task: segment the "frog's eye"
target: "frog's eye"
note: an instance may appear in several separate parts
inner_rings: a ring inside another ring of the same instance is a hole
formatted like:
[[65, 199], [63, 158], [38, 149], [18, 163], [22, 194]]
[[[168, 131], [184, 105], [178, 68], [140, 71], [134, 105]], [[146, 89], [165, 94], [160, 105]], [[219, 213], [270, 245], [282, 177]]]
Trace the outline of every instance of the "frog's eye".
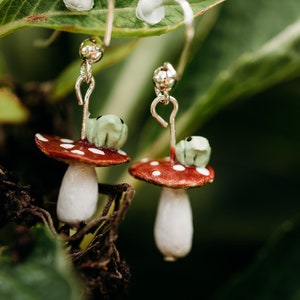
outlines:
[[103, 115], [99, 115], [96, 119], [97, 120], [101, 118], [102, 116]]
[[192, 140], [192, 137], [190, 136], [186, 138], [186, 141], [189, 142]]
[[120, 118], [121, 123], [124, 124], [124, 122], [122, 118]]

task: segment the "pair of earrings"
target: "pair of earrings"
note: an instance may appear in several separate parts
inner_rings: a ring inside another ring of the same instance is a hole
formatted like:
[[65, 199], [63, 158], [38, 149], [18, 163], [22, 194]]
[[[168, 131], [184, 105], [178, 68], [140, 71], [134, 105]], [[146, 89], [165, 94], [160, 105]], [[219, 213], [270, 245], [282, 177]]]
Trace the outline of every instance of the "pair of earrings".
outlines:
[[[211, 154], [211, 149], [207, 139], [200, 136], [190, 136], [176, 144], [175, 118], [178, 110], [178, 101], [169, 94], [182, 74], [187, 57], [189, 47], [194, 35], [193, 20], [193, 13], [186, 0], [176, 0], [181, 6], [184, 12], [186, 28], [186, 42], [176, 71], [170, 63], [165, 63], [154, 71], [153, 80], [156, 96], [150, 107], [151, 114], [163, 127], [167, 127], [169, 123], [156, 113], [156, 106], [160, 104], [167, 105], [171, 103], [173, 108], [169, 121], [170, 125], [170, 152], [168, 157], [156, 159], [144, 159], [131, 165], [128, 172], [134, 177], [158, 185], [162, 187], [154, 229], [154, 234], [156, 245], [167, 261], [173, 261], [180, 257], [186, 256], [191, 251], [193, 231], [192, 211], [186, 189], [201, 186], [214, 181], [214, 170], [207, 165]], [[69, 164], [60, 188], [57, 204], [57, 216], [60, 221], [75, 227], [91, 218], [96, 211], [98, 198], [98, 182], [95, 167], [114, 165], [127, 162], [131, 159], [121, 148], [126, 141], [128, 130], [127, 125], [116, 115], [105, 115], [94, 119], [89, 117], [88, 105], [95, 83], [92, 71], [92, 64], [98, 62], [102, 57], [105, 49], [110, 43], [113, 12], [110, 8], [107, 20], [107, 30], [104, 39], [104, 45], [95, 37], [85, 40], [80, 47], [80, 54], [82, 58], [80, 73], [75, 85], [75, 90], [79, 105], [83, 105], [83, 113], [81, 133], [81, 137], [78, 141], [37, 133], [35, 139], [36, 144], [46, 155]], [[140, 0], [136, 10], [137, 17], [151, 24], [159, 22], [164, 14], [164, 7], [160, 6], [162, 1]], [[80, 87], [83, 82], [89, 85], [84, 98], [82, 98]], [[74, 8], [76, 0], [64, 0], [67, 7]]]

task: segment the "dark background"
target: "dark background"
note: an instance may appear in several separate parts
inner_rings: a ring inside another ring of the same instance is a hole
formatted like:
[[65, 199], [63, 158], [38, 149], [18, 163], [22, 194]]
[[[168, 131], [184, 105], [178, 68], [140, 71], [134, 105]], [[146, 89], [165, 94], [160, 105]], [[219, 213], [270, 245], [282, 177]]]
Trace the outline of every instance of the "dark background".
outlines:
[[[218, 109], [192, 134], [205, 136], [209, 139], [212, 149], [211, 164], [217, 173], [213, 184], [188, 191], [193, 209], [194, 225], [194, 241], [192, 251], [188, 256], [173, 263], [165, 262], [155, 246], [153, 235], [153, 227], [160, 189], [159, 187], [144, 183], [138, 185], [135, 197], [121, 226], [117, 245], [121, 255], [130, 265], [132, 276], [128, 299], [214, 299], [227, 283], [249, 268], [268, 240], [282, 224], [298, 216], [300, 209], [299, 194], [300, 140], [299, 136], [300, 86], [300, 75], [282, 81], [253, 94], [245, 95]], [[0, 126], [0, 163], [18, 175], [22, 184], [30, 184], [38, 195], [47, 195], [54, 199], [66, 166], [43, 156], [35, 147], [32, 139], [35, 133], [45, 131], [50, 134], [77, 135], [81, 113], [74, 100], [74, 94], [57, 103], [45, 103], [36, 95], [31, 94], [24, 100], [33, 113], [30, 121], [22, 125], [4, 124]], [[0, 41], [0, 49], [14, 86], [30, 82], [43, 82], [54, 79], [61, 70], [78, 55], [77, 50], [81, 36], [63, 33], [49, 49], [34, 49], [31, 42], [37, 37], [50, 35], [48, 30], [26, 30], [7, 37]], [[131, 125], [132, 131], [126, 152], [136, 151], [143, 138], [143, 125], [151, 123], [147, 103], [138, 111], [137, 126]], [[236, 0], [220, 11], [219, 20], [204, 44], [204, 49], [213, 39], [216, 44], [222, 20], [234, 16]], [[102, 87], [94, 94], [103, 97], [108, 93], [104, 86], [112, 87], [112, 81], [119, 64], [96, 76], [96, 81]], [[178, 102], [185, 95], [190, 97], [190, 90], [183, 84], [188, 82], [184, 78], [178, 89]], [[257, 10], [250, 14], [255, 24], [255, 14], [264, 10], [256, 0]], [[193, 69], [194, 63], [202, 57], [196, 54], [188, 68]], [[153, 92], [145, 91], [144, 98], [151, 99]], [[116, 167], [117, 172], [125, 171], [128, 166]], [[264, 29], [263, 25], [257, 32], [258, 37]], [[251, 22], [240, 26], [249, 26], [251, 32]], [[208, 52], [207, 57], [217, 54]], [[242, 36], [240, 40], [247, 39], [247, 36]], [[246, 52], [252, 50], [250, 45]], [[281, 2], [275, 1], [278, 6]]]

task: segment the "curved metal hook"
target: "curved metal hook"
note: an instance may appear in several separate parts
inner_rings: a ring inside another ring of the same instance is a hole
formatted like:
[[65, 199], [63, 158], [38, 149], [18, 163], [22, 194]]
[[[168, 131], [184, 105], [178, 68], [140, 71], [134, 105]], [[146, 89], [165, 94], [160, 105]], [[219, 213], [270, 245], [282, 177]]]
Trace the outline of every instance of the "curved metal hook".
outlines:
[[89, 82], [89, 86], [85, 94], [84, 99], [82, 97], [81, 90], [81, 86], [82, 82], [86, 82], [85, 77], [86, 76], [80, 75], [77, 80], [75, 84], [75, 92], [78, 100], [78, 104], [83, 106], [83, 115], [82, 122], [81, 135], [81, 139], [85, 139], [86, 137], [86, 121], [88, 117], [89, 111], [88, 113], [89, 101], [90, 97], [95, 87], [95, 80], [93, 76], [90, 77]]
[[82, 82], [86, 82], [84, 77], [83, 76], [79, 76], [76, 81], [75, 86], [75, 91], [78, 102], [78, 105], [83, 105], [88, 101], [89, 101], [90, 96], [92, 93], [94, 89], [95, 85], [95, 80], [93, 76], [90, 78], [89, 83], [90, 84], [83, 99], [81, 92], [81, 86]]
[[[175, 118], [178, 111], [178, 104], [177, 100], [173, 97], [169, 95], [169, 99], [166, 103], [164, 95], [159, 95], [159, 96], [155, 98], [151, 104], [150, 109], [152, 115], [163, 127], [167, 127], [169, 123], [165, 121], [156, 111], [156, 106], [159, 102], [164, 104], [165, 105], [169, 103], [170, 101], [173, 105], [173, 109], [170, 115], [169, 121], [170, 125], [170, 144], [171, 154], [176, 144], [176, 137], [175, 122]], [[172, 160], [172, 154], [171, 156], [170, 154], [171, 158]]]

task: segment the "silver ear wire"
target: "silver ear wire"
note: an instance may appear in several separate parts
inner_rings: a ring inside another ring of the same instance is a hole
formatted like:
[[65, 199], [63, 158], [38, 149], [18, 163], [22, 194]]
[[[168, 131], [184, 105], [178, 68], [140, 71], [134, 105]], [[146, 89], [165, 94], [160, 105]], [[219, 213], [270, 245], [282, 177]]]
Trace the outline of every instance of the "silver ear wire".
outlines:
[[[75, 91], [78, 102], [78, 104], [83, 106], [83, 113], [81, 133], [81, 138], [82, 140], [86, 138], [86, 122], [89, 113], [88, 110], [89, 103], [89, 99], [94, 89], [95, 85], [95, 81], [94, 77], [92, 73], [92, 64], [98, 62], [102, 58], [104, 49], [97, 38], [93, 37], [85, 40], [81, 43], [79, 50], [80, 56], [83, 58], [80, 69], [80, 74], [76, 81], [75, 86]], [[82, 83], [85, 83], [89, 85], [84, 97], [82, 97], [81, 88]]]
[[158, 68], [154, 71], [153, 82], [155, 86], [155, 91], [157, 96], [152, 102], [150, 107], [150, 111], [152, 115], [163, 127], [167, 127], [168, 123], [156, 112], [156, 107], [158, 103], [163, 103], [161, 104], [167, 105], [171, 102], [173, 106], [173, 109], [171, 113], [169, 118], [170, 130], [170, 160], [173, 161], [175, 160], [176, 131], [175, 126], [175, 118], [178, 111], [178, 104], [177, 100], [173, 97], [168, 94], [172, 89], [176, 83], [176, 76], [177, 74], [173, 67], [170, 63], [164, 63], [164, 65]]
[[[177, 100], [173, 97], [169, 95], [169, 100], [173, 105], [173, 109], [171, 113], [169, 118], [170, 130], [170, 160], [173, 161], [175, 160], [175, 153], [176, 139], [175, 118], [178, 111], [178, 104]], [[165, 96], [163, 95], [158, 95], [153, 101], [150, 108], [152, 116], [164, 127], [168, 127], [168, 123], [156, 112], [156, 107], [158, 103], [161, 103], [166, 105], [165, 100]]]

